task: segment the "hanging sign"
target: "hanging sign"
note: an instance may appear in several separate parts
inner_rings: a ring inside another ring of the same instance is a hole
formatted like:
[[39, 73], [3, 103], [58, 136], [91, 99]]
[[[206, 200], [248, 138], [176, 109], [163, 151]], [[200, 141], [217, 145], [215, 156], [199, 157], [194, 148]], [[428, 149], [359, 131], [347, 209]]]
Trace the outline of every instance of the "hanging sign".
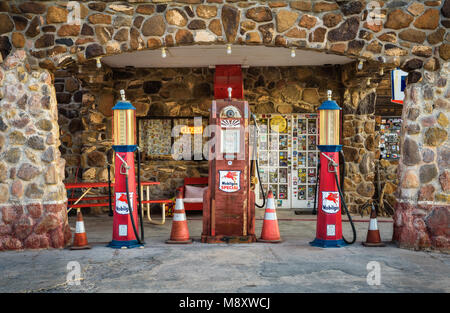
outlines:
[[391, 71], [391, 87], [392, 97], [391, 102], [402, 104], [405, 96], [404, 94], [404, 90], [406, 85], [406, 79], [408, 75], [408, 73], [403, 71], [399, 69], [395, 69]]
[[219, 170], [219, 190], [223, 190], [222, 191], [231, 193], [232, 192], [236, 192], [240, 190], [240, 177], [241, 171], [225, 171]]

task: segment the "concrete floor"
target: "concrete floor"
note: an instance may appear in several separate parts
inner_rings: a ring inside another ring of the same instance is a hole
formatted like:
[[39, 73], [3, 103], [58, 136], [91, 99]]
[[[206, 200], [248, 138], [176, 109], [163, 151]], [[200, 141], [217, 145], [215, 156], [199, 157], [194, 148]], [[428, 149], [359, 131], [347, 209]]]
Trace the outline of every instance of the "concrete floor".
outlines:
[[[299, 292], [450, 292], [450, 255], [400, 249], [391, 243], [382, 248], [367, 248], [361, 245], [367, 234], [368, 222], [356, 222], [358, 238], [354, 245], [336, 249], [325, 249], [312, 247], [307, 243], [314, 239], [316, 222], [314, 215], [296, 215], [291, 211], [278, 210], [280, 232], [285, 242], [278, 244], [203, 244], [199, 242], [202, 224], [200, 214], [188, 214], [189, 232], [195, 243], [189, 245], [168, 245], [163, 242], [170, 237], [171, 219], [161, 226], [145, 224], [146, 245], [144, 249], [115, 250], [105, 247], [105, 243], [111, 240], [112, 218], [107, 216], [85, 217], [85, 226], [91, 250], [72, 251], [67, 249], [8, 252], [0, 252], [0, 292], [165, 292], [193, 292], [197, 293], [216, 292], [261, 292], [276, 293]], [[369, 272], [366, 265], [371, 261], [379, 262], [381, 270], [380, 285], [369, 285], [366, 278]], [[77, 261], [82, 269], [78, 285], [70, 285], [67, 281], [68, 271], [67, 266], [70, 261]], [[379, 217], [378, 224], [383, 241], [389, 242], [392, 236], [392, 219]], [[261, 233], [263, 211], [257, 211], [256, 235]], [[344, 223], [344, 236], [351, 238], [350, 224]], [[74, 227], [76, 218], [70, 217], [70, 225]], [[358, 215], [355, 220], [363, 220]]]

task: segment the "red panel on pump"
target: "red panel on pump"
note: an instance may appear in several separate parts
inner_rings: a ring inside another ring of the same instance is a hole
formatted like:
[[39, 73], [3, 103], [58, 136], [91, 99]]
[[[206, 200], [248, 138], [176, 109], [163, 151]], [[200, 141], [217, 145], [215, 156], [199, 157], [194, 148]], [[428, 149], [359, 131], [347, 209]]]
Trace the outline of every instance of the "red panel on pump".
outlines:
[[239, 65], [217, 65], [215, 69], [214, 86], [214, 95], [215, 99], [228, 99], [228, 88], [231, 87], [232, 89], [232, 98], [237, 99], [243, 99], [243, 80], [241, 66]]

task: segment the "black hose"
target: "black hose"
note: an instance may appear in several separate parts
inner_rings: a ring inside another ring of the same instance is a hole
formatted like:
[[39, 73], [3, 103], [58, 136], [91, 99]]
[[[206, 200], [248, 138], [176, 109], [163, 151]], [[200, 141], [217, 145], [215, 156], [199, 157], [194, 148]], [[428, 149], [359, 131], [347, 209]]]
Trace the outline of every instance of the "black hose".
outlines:
[[336, 171], [334, 174], [336, 183], [342, 202], [343, 206], [348, 217], [352, 228], [353, 236], [353, 240], [351, 241], [346, 240], [344, 236], [342, 234], [343, 239], [346, 244], [353, 244], [356, 240], [356, 230], [353, 222], [346, 205], [344, 198], [343, 193], [340, 186], [338, 178]]
[[139, 244], [143, 244], [138, 235], [134, 220], [133, 216], [133, 212], [130, 200], [129, 193], [128, 178], [128, 174], [125, 174], [126, 178], [126, 194], [128, 205], [130, 218], [131, 220], [133, 230], [136, 238]]
[[113, 216], [112, 201], [111, 183], [110, 170], [110, 166], [109, 163], [107, 167], [108, 171], [108, 189], [109, 207], [109, 216]]
[[317, 215], [317, 205], [318, 189], [320, 173], [320, 160], [319, 158], [317, 165], [316, 182], [315, 187], [314, 204], [314, 205], [312, 213], [313, 215]]
[[[257, 175], [258, 179], [261, 193], [263, 198], [263, 203], [261, 206], [256, 203], [256, 200], [255, 202], [255, 206], [259, 208], [264, 208], [266, 200], [266, 197], [264, 193], [264, 189], [263, 189], [261, 180], [260, 176], [259, 165], [258, 161], [256, 157], [257, 139], [256, 133], [254, 136], [253, 156], [253, 158], [254, 162], [255, 160]], [[257, 126], [257, 122], [255, 117], [256, 116], [252, 114], [252, 117], [254, 121], [256, 128]], [[253, 162], [251, 162], [250, 174], [253, 170]]]
[[257, 174], [259, 182], [260, 190], [263, 197], [263, 203], [260, 207], [255, 200], [255, 205], [259, 208], [263, 208], [265, 206], [266, 198], [265, 194], [264, 193], [264, 189], [263, 189], [260, 177], [259, 166], [257, 159], [256, 162], [256, 166]]
[[138, 197], [138, 214], [140, 219], [141, 231], [141, 240], [144, 244], [145, 243], [144, 238], [144, 228], [142, 212], [142, 208], [141, 189], [140, 170], [141, 160], [139, 147], [137, 150], [137, 171], [138, 171], [137, 175], [138, 189], [137, 193]]

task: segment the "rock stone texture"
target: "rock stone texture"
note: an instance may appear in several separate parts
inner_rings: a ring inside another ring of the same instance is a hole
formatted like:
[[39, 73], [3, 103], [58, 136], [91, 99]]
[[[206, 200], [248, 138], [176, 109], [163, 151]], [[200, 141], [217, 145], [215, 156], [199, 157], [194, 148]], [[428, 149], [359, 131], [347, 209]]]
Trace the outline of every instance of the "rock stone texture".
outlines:
[[[197, 43], [234, 43], [263, 44], [267, 46], [295, 46], [350, 54], [373, 60], [383, 56], [387, 63], [395, 63], [398, 56], [407, 56], [412, 49], [419, 53], [421, 47], [413, 44], [422, 44], [426, 41], [432, 45], [438, 45], [439, 57], [448, 61], [448, 45], [445, 35], [445, 29], [448, 25], [448, 1], [422, 3], [418, 1], [396, 1], [392, 4], [386, 1], [379, 1], [379, 11], [368, 12], [365, 1], [292, 1], [260, 2], [208, 0], [189, 1], [149, 0], [118, 3], [110, 1], [80, 2], [77, 9], [80, 13], [74, 23], [74, 12], [63, 3], [56, 1], [34, 2], [25, 0], [18, 5], [5, 6], [0, 16], [0, 35], [4, 35], [0, 41], [3, 57], [10, 53], [11, 47], [27, 49], [32, 64], [51, 69], [61, 66], [72, 60], [76, 62], [98, 56], [114, 54], [147, 48], [157, 48], [163, 45], [188, 45]], [[392, 45], [390, 40], [383, 50], [382, 43], [371, 39], [375, 36], [394, 41], [399, 45]], [[255, 25], [251, 29], [247, 27], [251, 22]], [[179, 41], [173, 42], [177, 33]], [[422, 57], [429, 57], [432, 53], [428, 53]], [[77, 41], [76, 45], [69, 40]]]
[[[450, 72], [450, 66], [448, 62], [443, 64], [440, 70], [424, 77], [422, 81], [406, 86], [403, 118], [408, 119], [414, 118], [420, 121], [422, 127], [410, 136], [404, 137], [402, 154], [399, 169], [399, 177], [404, 177], [398, 192], [398, 200], [396, 206], [393, 241], [398, 242], [399, 246], [412, 249], [436, 249], [448, 252], [450, 245], [450, 234], [448, 230], [448, 223], [450, 215], [450, 198], [448, 184], [448, 169], [449, 145], [448, 134], [450, 130], [448, 123], [449, 106], [445, 104], [449, 95], [448, 91], [449, 87], [447, 79]], [[421, 183], [408, 184], [412, 172]], [[426, 109], [418, 110], [411, 118], [411, 113], [418, 106]], [[429, 101], [439, 104], [434, 106], [428, 106]], [[429, 87], [435, 83], [435, 88]]]
[[[47, 70], [30, 70], [26, 54], [23, 50], [18, 50], [10, 55], [0, 67], [0, 76], [5, 77], [0, 86], [1, 92], [5, 94], [7, 87], [16, 90], [13, 96], [3, 98], [0, 102], [0, 118], [4, 126], [0, 128], [1, 138], [6, 138], [5, 142], [15, 147], [8, 150], [1, 158], [7, 161], [0, 163], [0, 217], [0, 250], [51, 248], [64, 248], [71, 238], [71, 233], [67, 221], [65, 188], [63, 184], [65, 163], [58, 150], [59, 141], [57, 139], [59, 135], [58, 116], [56, 96], [51, 75]], [[53, 179], [49, 180], [46, 176], [48, 172], [53, 173]], [[52, 17], [52, 21], [56, 21], [58, 17]], [[10, 176], [2, 174], [9, 172]]]

